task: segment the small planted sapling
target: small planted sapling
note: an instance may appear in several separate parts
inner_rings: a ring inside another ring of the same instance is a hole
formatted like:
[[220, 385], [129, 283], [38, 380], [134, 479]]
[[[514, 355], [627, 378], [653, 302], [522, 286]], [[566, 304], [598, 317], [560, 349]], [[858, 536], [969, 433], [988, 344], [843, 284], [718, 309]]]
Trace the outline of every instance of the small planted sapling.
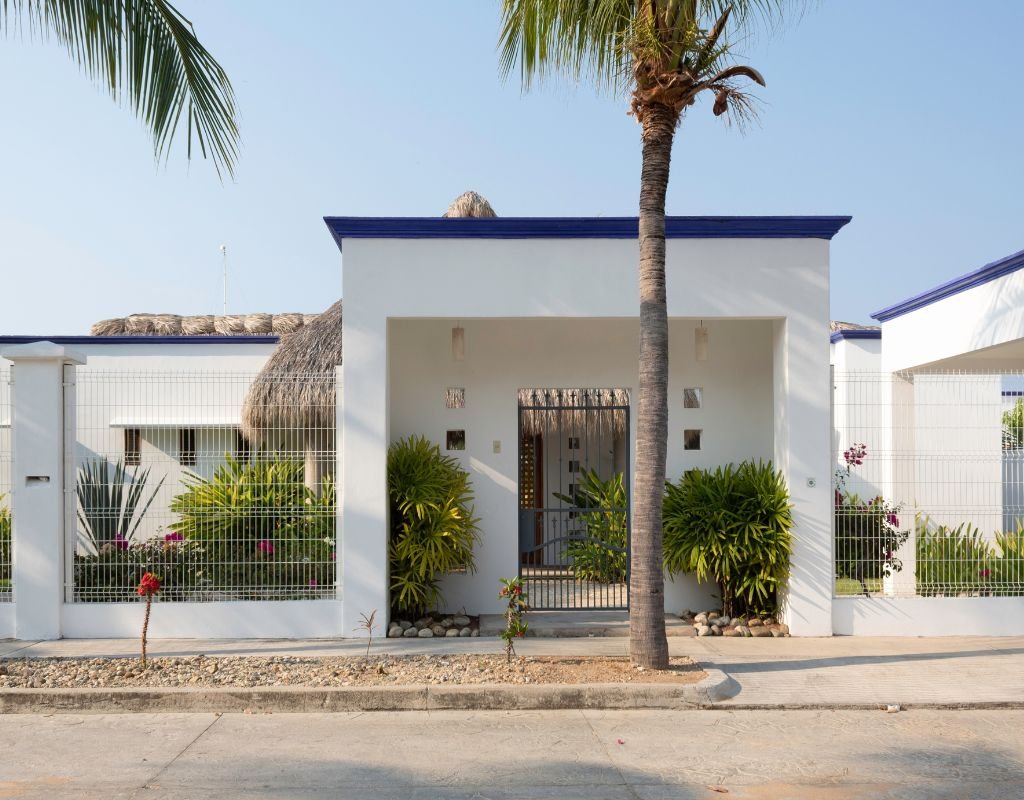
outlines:
[[519, 577], [511, 579], [501, 579], [502, 587], [498, 597], [507, 601], [505, 613], [506, 626], [501, 635], [506, 647], [507, 663], [511, 663], [512, 656], [515, 655], [514, 644], [515, 639], [524, 637], [528, 629], [528, 625], [525, 619], [525, 613], [529, 610], [527, 594], [523, 589], [522, 581]]

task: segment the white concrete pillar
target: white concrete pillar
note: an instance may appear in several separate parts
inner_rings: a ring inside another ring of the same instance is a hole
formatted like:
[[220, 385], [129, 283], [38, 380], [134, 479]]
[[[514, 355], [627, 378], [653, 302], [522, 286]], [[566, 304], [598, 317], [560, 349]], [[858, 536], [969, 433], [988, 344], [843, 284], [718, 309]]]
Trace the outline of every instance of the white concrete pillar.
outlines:
[[775, 463], [785, 474], [793, 505], [794, 541], [789, 582], [781, 599], [782, 615], [794, 636], [830, 636], [832, 632], [832, 608], [834, 573], [832, 526], [833, 502], [831, 454], [831, 388], [828, 354], [829, 341], [827, 319], [819, 320], [809, 314], [775, 322], [773, 376], [775, 423]]
[[383, 318], [370, 320], [354, 314], [344, 320], [345, 355], [342, 418], [338, 447], [342, 454], [341, 496], [342, 522], [341, 544], [342, 602], [342, 636], [364, 637], [366, 633], [358, 628], [362, 615], [377, 610], [378, 625], [386, 625], [389, 609], [388, 532], [389, 505], [386, 466], [389, 441], [387, 323]]
[[15, 598], [15, 636], [20, 640], [60, 639], [64, 580], [65, 490], [75, 491], [65, 472], [65, 429], [64, 366], [85, 364], [84, 356], [47, 341], [9, 347], [1, 354], [12, 362], [12, 452], [13, 579]]

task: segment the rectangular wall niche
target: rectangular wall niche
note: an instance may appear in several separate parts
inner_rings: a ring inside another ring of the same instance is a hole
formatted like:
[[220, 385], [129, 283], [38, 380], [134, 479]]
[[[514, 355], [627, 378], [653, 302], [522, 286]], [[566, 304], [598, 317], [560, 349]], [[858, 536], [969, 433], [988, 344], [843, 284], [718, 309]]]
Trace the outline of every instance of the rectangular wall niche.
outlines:
[[684, 429], [684, 450], [701, 450], [702, 434], [702, 429]]
[[580, 447], [580, 437], [569, 436], [568, 439], [568, 450], [578, 450]]
[[684, 408], [691, 409], [698, 409], [702, 407], [702, 388], [700, 387], [684, 388]]
[[446, 407], [449, 409], [461, 409], [465, 407], [465, 387], [451, 387], [446, 390]]
[[461, 429], [457, 430], [448, 430], [446, 433], [446, 449], [450, 451], [461, 451], [465, 450], [465, 430]]

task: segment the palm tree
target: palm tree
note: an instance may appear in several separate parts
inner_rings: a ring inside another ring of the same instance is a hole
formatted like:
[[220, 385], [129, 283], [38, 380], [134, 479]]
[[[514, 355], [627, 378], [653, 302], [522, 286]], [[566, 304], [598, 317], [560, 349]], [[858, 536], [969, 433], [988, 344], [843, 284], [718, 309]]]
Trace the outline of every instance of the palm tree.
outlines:
[[665, 202], [674, 136], [684, 114], [704, 91], [714, 93], [714, 115], [730, 114], [742, 120], [752, 114], [750, 99], [742, 90], [743, 79], [764, 86], [764, 80], [754, 68], [729, 64], [730, 46], [724, 34], [732, 13], [741, 24], [754, 11], [770, 18], [782, 0], [503, 0], [503, 24], [500, 39], [502, 69], [507, 75], [518, 63], [524, 87], [552, 72], [568, 73], [573, 79], [587, 76], [614, 90], [631, 90], [631, 110], [642, 129], [642, 163], [639, 208], [639, 272], [640, 310], [639, 396], [630, 573], [630, 652], [633, 663], [658, 670], [669, 666], [665, 623], [662, 539], [662, 505], [666, 475], [668, 343], [665, 264]]
[[155, 158], [166, 160], [179, 123], [187, 125], [187, 152], [190, 159], [194, 138], [204, 158], [210, 157], [218, 173], [233, 176], [238, 150], [237, 114], [233, 90], [227, 74], [196, 37], [191, 22], [166, 0], [0, 0], [0, 29], [7, 33], [28, 27], [30, 33], [44, 38], [51, 36], [64, 46], [88, 76], [107, 88], [115, 100], [125, 99], [152, 134]]

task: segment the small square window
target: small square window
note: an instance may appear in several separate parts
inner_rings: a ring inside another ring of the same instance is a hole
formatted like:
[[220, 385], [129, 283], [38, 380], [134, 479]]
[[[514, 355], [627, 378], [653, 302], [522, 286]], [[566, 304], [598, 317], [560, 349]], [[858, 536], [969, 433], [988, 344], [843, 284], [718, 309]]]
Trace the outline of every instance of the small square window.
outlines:
[[568, 450], [578, 450], [580, 447], [580, 437], [568, 437]]
[[578, 473], [580, 470], [580, 462], [577, 460], [570, 460], [568, 463], [568, 471], [571, 473]]
[[684, 408], [691, 409], [698, 409], [702, 407], [702, 388], [699, 387], [684, 388]]
[[124, 431], [124, 462], [126, 466], [139, 466], [141, 462], [141, 433], [139, 428], [126, 428]]
[[181, 429], [179, 432], [179, 463], [184, 466], [193, 466], [197, 463], [196, 444], [196, 429]]
[[465, 407], [465, 387], [451, 387], [446, 390], [446, 407], [449, 409], [461, 409]]
[[461, 451], [465, 450], [465, 430], [448, 430], [446, 434], [446, 449], [450, 451]]
[[702, 450], [702, 429], [684, 429], [684, 450]]

